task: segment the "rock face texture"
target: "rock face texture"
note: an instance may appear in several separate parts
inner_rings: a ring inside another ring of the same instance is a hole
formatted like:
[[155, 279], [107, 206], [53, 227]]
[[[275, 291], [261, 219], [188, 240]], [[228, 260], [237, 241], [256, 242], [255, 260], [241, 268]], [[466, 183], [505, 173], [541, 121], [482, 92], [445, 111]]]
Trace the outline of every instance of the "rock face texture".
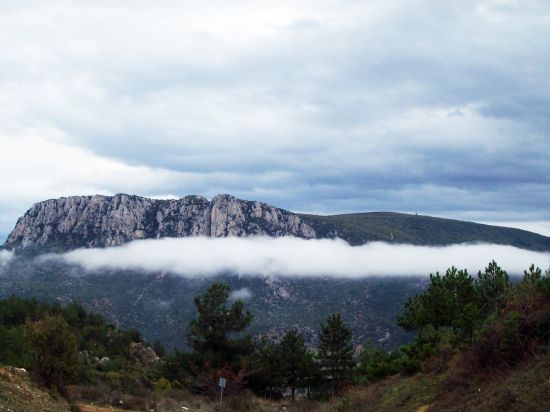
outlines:
[[44, 201], [36, 204], [21, 217], [3, 247], [18, 250], [35, 248], [44, 251], [70, 250], [81, 247], [99, 247], [116, 246], [133, 240], [168, 237], [206, 236], [211, 237], [241, 236], [256, 235], [283, 236], [290, 235], [305, 238], [315, 238], [315, 230], [293, 213], [263, 203], [241, 200], [229, 195], [218, 195], [210, 201], [200, 196], [189, 196], [176, 200], [156, 200], [123, 194], [112, 196], [77, 196]]

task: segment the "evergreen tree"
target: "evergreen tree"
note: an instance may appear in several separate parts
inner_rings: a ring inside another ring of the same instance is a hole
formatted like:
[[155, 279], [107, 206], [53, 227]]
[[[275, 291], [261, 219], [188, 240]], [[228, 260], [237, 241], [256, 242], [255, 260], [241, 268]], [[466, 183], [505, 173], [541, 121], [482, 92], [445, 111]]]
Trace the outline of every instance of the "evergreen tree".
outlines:
[[437, 330], [441, 328], [451, 328], [465, 338], [471, 337], [473, 327], [478, 320], [480, 308], [480, 299], [473, 279], [466, 270], [460, 270], [451, 266], [442, 277], [439, 273], [430, 274], [430, 283], [426, 291], [406, 301], [404, 312], [398, 319], [398, 324], [408, 330], [421, 330], [430, 325]]
[[229, 297], [229, 286], [219, 283], [213, 283], [202, 296], [196, 296], [194, 302], [198, 312], [198, 318], [190, 322], [190, 331], [188, 335], [188, 342], [203, 367], [207, 365], [211, 368], [219, 368], [228, 365], [238, 368], [243, 356], [249, 355], [253, 349], [250, 336], [238, 337], [231, 336], [243, 332], [253, 319], [251, 312], [244, 310], [242, 301], [238, 300], [228, 308], [226, 304]]
[[542, 270], [538, 267], [535, 268], [534, 264], [533, 264], [529, 267], [529, 271], [525, 270], [524, 273], [524, 277], [523, 281], [526, 283], [535, 284], [542, 278]]
[[321, 333], [319, 339], [319, 351], [318, 355], [325, 375], [330, 383], [332, 388], [337, 391], [346, 383], [350, 380], [354, 364], [353, 358], [354, 350], [351, 343], [352, 333], [349, 327], [343, 321], [339, 313], [330, 315], [327, 319], [325, 324], [321, 324]]
[[253, 362], [252, 367], [253, 371], [250, 382], [252, 389], [256, 392], [271, 399], [281, 397], [286, 383], [281, 361], [282, 357], [280, 345], [269, 341], [266, 337], [262, 337], [253, 356]]
[[279, 345], [280, 361], [280, 365], [285, 385], [290, 388], [293, 402], [294, 401], [296, 389], [306, 387], [306, 382], [308, 377], [309, 367], [309, 361], [310, 357], [303, 338], [296, 329], [292, 329], [285, 334]]
[[476, 289], [481, 300], [481, 305], [483, 313], [487, 315], [504, 307], [505, 305], [511, 289], [507, 272], [501, 269], [494, 260], [485, 268], [484, 272], [479, 271], [476, 283]]

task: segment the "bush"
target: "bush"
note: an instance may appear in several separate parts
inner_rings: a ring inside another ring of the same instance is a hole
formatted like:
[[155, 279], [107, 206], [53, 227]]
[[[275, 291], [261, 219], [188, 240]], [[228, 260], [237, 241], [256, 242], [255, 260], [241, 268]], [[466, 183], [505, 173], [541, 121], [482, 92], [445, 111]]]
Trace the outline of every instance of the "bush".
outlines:
[[75, 375], [78, 367], [78, 355], [76, 343], [76, 338], [65, 321], [61, 316], [50, 316], [48, 315], [41, 320], [34, 322], [29, 322], [25, 327], [25, 335], [29, 344], [30, 358], [30, 366], [37, 376], [41, 378], [47, 386], [61, 389], [66, 381]]

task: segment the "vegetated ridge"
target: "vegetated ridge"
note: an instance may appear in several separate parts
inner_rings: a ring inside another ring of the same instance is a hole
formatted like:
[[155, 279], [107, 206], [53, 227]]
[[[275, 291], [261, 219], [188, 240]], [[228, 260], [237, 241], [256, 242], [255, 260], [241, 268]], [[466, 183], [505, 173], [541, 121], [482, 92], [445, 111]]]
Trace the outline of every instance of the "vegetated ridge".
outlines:
[[299, 214], [300, 218], [314, 229], [317, 237], [340, 237], [352, 245], [360, 245], [370, 241], [382, 241], [392, 243], [403, 243], [416, 245], [437, 246], [465, 243], [479, 242], [508, 245], [531, 250], [546, 251], [550, 250], [550, 237], [515, 228], [501, 227], [465, 221], [411, 214], [388, 212], [369, 212], [326, 216]]

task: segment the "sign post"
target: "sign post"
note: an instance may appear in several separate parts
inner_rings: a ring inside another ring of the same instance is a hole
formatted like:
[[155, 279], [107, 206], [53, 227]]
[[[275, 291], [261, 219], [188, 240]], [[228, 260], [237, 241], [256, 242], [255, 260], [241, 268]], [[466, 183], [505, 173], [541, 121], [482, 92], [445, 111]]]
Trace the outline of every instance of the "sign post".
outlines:
[[219, 378], [220, 396], [220, 406], [222, 405], [223, 397], [223, 391], [226, 386], [226, 379], [222, 377]]

